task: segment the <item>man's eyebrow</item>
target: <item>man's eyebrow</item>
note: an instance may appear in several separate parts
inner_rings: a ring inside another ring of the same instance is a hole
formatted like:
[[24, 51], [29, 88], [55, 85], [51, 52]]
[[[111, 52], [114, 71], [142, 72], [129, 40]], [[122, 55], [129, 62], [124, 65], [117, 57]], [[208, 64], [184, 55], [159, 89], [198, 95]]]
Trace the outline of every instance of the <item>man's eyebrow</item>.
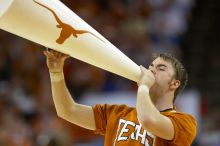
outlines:
[[[164, 64], [160, 64], [156, 65], [156, 69], [157, 68], [163, 67], [166, 68], [168, 67]], [[155, 66], [152, 62], [150, 65], [150, 66], [154, 67]]]
[[155, 67], [163, 67], [167, 68], [168, 67], [164, 64], [159, 64]]

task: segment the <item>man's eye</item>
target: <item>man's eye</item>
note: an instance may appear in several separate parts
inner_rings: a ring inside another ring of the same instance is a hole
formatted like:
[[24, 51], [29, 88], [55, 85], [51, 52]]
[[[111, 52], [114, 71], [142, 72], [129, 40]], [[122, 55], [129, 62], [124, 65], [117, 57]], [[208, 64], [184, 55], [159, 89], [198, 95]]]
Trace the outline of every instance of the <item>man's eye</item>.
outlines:
[[160, 69], [159, 70], [164, 71], [166, 70], [162, 68], [158, 68]]

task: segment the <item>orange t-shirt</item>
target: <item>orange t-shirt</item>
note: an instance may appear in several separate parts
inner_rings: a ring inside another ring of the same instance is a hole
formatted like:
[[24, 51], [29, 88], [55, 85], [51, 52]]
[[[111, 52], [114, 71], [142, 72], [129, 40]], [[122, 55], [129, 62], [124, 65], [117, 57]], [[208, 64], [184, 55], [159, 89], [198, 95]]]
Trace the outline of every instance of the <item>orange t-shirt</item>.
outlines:
[[96, 131], [94, 132], [101, 134], [105, 136], [105, 143], [104, 141], [105, 146], [190, 146], [192, 143], [196, 135], [196, 122], [194, 118], [190, 115], [184, 113], [167, 111], [168, 112], [162, 112], [160, 113], [170, 118], [174, 126], [175, 132], [174, 139], [170, 141], [169, 140], [165, 140], [155, 136], [146, 130], [144, 130], [138, 121], [136, 109], [125, 105], [107, 105], [109, 104], [101, 105], [97, 104], [94, 108], [93, 106], [96, 126]]

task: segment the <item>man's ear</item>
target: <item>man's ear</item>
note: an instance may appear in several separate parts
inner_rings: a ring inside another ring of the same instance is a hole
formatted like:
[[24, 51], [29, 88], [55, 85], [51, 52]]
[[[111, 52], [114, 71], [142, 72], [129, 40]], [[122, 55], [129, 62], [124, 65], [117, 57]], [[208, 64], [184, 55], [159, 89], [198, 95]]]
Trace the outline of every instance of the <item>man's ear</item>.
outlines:
[[179, 84], [181, 84], [179, 80], [173, 80], [170, 85], [170, 88], [175, 90], [176, 89], [181, 85]]

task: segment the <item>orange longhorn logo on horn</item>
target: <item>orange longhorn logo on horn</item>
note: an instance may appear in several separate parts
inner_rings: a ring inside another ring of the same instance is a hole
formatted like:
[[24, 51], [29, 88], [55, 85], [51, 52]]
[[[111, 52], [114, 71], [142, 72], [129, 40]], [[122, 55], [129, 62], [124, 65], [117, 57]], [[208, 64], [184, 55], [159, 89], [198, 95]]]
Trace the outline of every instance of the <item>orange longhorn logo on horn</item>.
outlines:
[[99, 39], [100, 41], [104, 42], [103, 40], [98, 37], [94, 34], [88, 31], [84, 30], [78, 30], [74, 28], [70, 25], [63, 22], [62, 22], [55, 12], [50, 8], [40, 3], [35, 0], [33, 0], [34, 2], [43, 7], [49, 10], [54, 16], [58, 24], [57, 26], [56, 24], [57, 27], [61, 29], [60, 35], [58, 39], [55, 41], [59, 44], [62, 44], [72, 35], [77, 38], [78, 36], [78, 35], [86, 33], [88, 33]]

